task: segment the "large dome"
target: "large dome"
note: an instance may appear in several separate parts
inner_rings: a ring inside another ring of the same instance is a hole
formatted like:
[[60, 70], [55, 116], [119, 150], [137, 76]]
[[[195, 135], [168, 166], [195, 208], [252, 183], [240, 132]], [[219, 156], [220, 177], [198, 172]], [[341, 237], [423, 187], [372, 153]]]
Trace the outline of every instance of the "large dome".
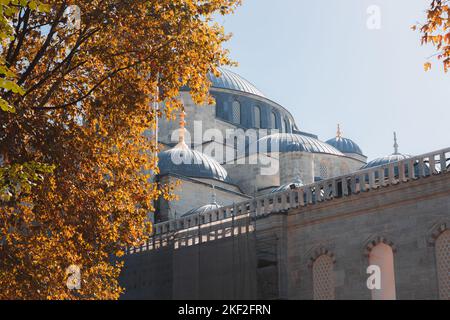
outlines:
[[[259, 147], [266, 147], [268, 152], [283, 152], [281, 153], [290, 152], [300, 152], [321, 153], [335, 155], [340, 156], [344, 156], [344, 154], [332, 146], [326, 143], [314, 138], [308, 136], [297, 134], [282, 133], [278, 133], [261, 138], [258, 142]], [[272, 151], [272, 145], [278, 146], [278, 150]]]
[[214, 88], [226, 89], [248, 93], [259, 96], [265, 97], [263, 93], [252, 84], [248, 81], [239, 75], [231, 71], [221, 68], [219, 68], [221, 75], [220, 77], [217, 77], [210, 72], [208, 76], [213, 85], [210, 85]]
[[327, 141], [326, 143], [334, 147], [340, 151], [344, 153], [351, 154], [357, 154], [363, 156], [364, 156], [363, 152], [359, 146], [352, 140], [347, 138], [340, 137], [336, 137]]
[[162, 152], [158, 155], [159, 159], [159, 165], [160, 175], [171, 174], [176, 174], [188, 177], [212, 179], [230, 183], [227, 170], [214, 159], [200, 152], [186, 148], [178, 147]]

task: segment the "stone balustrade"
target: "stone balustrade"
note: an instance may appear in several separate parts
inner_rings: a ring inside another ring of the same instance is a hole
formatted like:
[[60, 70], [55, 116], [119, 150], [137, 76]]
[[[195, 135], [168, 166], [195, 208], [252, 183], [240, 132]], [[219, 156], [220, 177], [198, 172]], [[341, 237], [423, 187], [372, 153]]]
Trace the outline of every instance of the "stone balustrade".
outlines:
[[[359, 171], [346, 175], [325, 180], [299, 188], [267, 195], [195, 216], [191, 216], [154, 225], [154, 235], [145, 245], [139, 248], [132, 248], [125, 250], [128, 254], [161, 248], [175, 242], [175, 248], [197, 244], [208, 241], [214, 241], [225, 237], [255, 231], [248, 222], [270, 214], [286, 212], [291, 209], [309, 206], [339, 198], [345, 197], [389, 186], [450, 172], [450, 148], [441, 150], [380, 166]], [[247, 223], [239, 225], [239, 221], [247, 220]]]

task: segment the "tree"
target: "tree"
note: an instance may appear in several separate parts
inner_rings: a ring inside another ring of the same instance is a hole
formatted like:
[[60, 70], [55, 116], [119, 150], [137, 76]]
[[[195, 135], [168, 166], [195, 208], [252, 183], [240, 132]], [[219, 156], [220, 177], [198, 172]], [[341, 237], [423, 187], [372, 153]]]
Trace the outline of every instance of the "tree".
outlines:
[[[218, 73], [218, 66], [232, 63], [222, 45], [230, 36], [225, 34], [223, 28], [211, 21], [214, 14], [231, 14], [239, 4], [239, 0], [113, 0], [46, 1], [47, 6], [40, 11], [38, 1], [9, 1], [16, 13], [5, 15], [11, 21], [14, 37], [3, 40], [1, 55], [5, 68], [17, 76], [16, 85], [24, 89], [22, 95], [3, 90], [1, 97], [13, 112], [0, 112], [0, 152], [5, 160], [0, 175], [9, 192], [0, 202], [0, 299], [117, 299], [123, 290], [117, 282], [122, 265], [116, 261], [124, 247], [141, 244], [152, 232], [147, 213], [154, 211], [153, 202], [160, 197], [170, 197], [174, 186], [157, 185], [152, 178], [157, 172], [157, 145], [151, 134], [158, 116], [173, 117], [174, 112], [183, 108], [177, 97], [182, 86], [188, 85], [195, 102], [213, 101], [208, 92], [207, 72]], [[81, 289], [71, 291], [67, 286], [67, 268], [74, 265], [81, 268]], [[155, 100], [160, 102], [160, 109], [150, 107]], [[29, 182], [29, 188], [21, 187], [24, 181]]]
[[[425, 24], [421, 26], [418, 26], [421, 33], [422, 33], [422, 44], [432, 44], [438, 50], [437, 57], [438, 60], [442, 60], [445, 72], [448, 72], [450, 65], [450, 9], [447, 0], [432, 0], [430, 7], [427, 11], [427, 20]], [[426, 71], [431, 68], [431, 62], [426, 62], [424, 65]], [[413, 31], [417, 29], [417, 25], [413, 27]]]

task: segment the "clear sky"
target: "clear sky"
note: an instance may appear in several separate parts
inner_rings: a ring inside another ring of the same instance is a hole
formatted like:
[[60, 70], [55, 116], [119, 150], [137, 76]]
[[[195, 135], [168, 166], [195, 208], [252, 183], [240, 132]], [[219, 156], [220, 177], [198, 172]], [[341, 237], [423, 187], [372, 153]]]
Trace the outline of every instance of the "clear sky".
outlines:
[[[393, 131], [397, 131], [401, 152], [413, 155], [450, 147], [449, 127], [450, 111], [450, 73], [445, 74], [441, 64], [434, 63], [432, 71], [425, 73], [422, 65], [436, 51], [431, 47], [421, 47], [419, 34], [409, 29], [412, 25], [425, 19], [425, 11], [431, 0], [323, 0], [319, 1], [303, 0], [245, 0], [235, 15], [217, 19], [235, 37], [225, 46], [230, 49], [232, 58], [239, 62], [239, 67], [232, 69], [257, 86], [266, 96], [287, 108], [294, 116], [301, 130], [317, 134], [322, 141], [336, 136], [336, 125], [340, 122], [345, 136], [354, 139], [370, 159], [393, 153]], [[378, 5], [381, 15], [381, 30], [369, 30], [366, 22], [370, 17], [366, 10], [372, 5]]]

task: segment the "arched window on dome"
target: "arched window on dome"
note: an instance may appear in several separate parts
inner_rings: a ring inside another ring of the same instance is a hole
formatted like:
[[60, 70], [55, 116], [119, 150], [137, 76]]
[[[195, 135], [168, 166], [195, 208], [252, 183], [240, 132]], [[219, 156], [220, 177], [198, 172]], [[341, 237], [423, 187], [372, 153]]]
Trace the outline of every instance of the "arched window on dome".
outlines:
[[286, 133], [286, 125], [285, 121], [282, 121], [281, 124], [282, 125], [281, 130], [282, 133]]
[[232, 122], [236, 124], [241, 124], [241, 113], [242, 115], [241, 109], [241, 105], [238, 101], [234, 101], [232, 107]]
[[259, 106], [255, 106], [254, 109], [255, 122], [254, 125], [255, 128], [262, 128], [261, 117], [261, 110]]
[[284, 121], [285, 131], [286, 133], [290, 133], [292, 132], [291, 130], [291, 126], [290, 121], [287, 117]]
[[438, 278], [439, 296], [439, 300], [450, 300], [450, 230], [447, 230], [438, 237], [436, 241], [435, 249], [437, 269]]
[[332, 258], [325, 254], [316, 259], [313, 264], [313, 292], [314, 300], [335, 300], [335, 288], [334, 267], [334, 263]]
[[270, 128], [273, 129], [278, 129], [277, 124], [276, 118], [277, 120], [276, 113], [273, 111], [272, 110], [270, 117]]
[[395, 270], [394, 267], [394, 256], [393, 252], [392, 247], [384, 243], [380, 243], [371, 250], [369, 257], [369, 262], [370, 266], [375, 266], [379, 267], [381, 273], [380, 275], [381, 289], [372, 289], [372, 300], [396, 300]]

